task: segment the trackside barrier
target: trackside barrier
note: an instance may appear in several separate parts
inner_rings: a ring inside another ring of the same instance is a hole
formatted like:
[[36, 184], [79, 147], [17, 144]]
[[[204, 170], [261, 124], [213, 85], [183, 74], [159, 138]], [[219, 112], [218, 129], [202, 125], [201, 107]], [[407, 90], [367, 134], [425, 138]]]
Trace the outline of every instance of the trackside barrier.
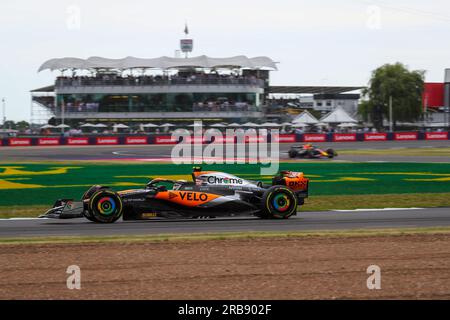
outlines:
[[337, 142], [352, 142], [357, 141], [357, 134], [355, 133], [350, 133], [346, 134], [342, 133], [338, 133], [336, 134], [332, 134], [332, 140], [330, 141]]
[[61, 145], [61, 139], [59, 138], [38, 138], [37, 141], [37, 145], [40, 146], [57, 146]]
[[402, 141], [408, 140], [406, 141], [413, 140], [418, 140], [418, 132], [395, 132], [394, 135], [393, 140]]
[[425, 135], [425, 140], [448, 140], [449, 138], [449, 132], [426, 132]]
[[[138, 145], [157, 144], [161, 145], [168, 144], [175, 144], [180, 143], [169, 135], [150, 136], [91, 136], [69, 137], [13, 137], [0, 139], [0, 147], [5, 146], [17, 147], [30, 146], [58, 146], [62, 145], [75, 146], [100, 145]], [[333, 142], [378, 141], [386, 141], [390, 140], [397, 141], [432, 140], [450, 140], [450, 132], [424, 132], [410, 131], [412, 132], [370, 133], [316, 133], [294, 134], [281, 134], [271, 137], [267, 135], [267, 140], [270, 142], [272, 138], [279, 143], [285, 143], [308, 142], [312, 143]], [[187, 141], [198, 143], [206, 144], [211, 143], [236, 143], [237, 139], [234, 137], [214, 137], [210, 139], [190, 137]], [[253, 142], [266, 142], [265, 136], [250, 137], [246, 136], [246, 143]]]

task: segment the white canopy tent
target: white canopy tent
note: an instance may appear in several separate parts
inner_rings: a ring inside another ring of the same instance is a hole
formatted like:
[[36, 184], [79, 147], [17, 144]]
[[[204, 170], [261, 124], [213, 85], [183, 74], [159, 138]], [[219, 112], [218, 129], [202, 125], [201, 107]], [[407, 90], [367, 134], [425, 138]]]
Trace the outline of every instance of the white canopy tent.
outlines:
[[86, 123], [80, 126], [82, 128], [92, 127], [95, 127], [95, 125], [90, 123]]
[[70, 126], [66, 124], [60, 124], [55, 127], [56, 128], [61, 129], [65, 129], [70, 128]]
[[113, 128], [116, 129], [126, 129], [130, 127], [124, 124], [118, 123], [120, 124], [117, 124], [113, 125]]
[[359, 125], [355, 123], [342, 123], [337, 126], [341, 128], [357, 127]]
[[38, 70], [38, 72], [45, 70], [82, 69], [86, 70], [93, 69], [117, 69], [122, 70], [136, 68], [143, 68], [164, 70], [173, 68], [188, 67], [210, 68], [227, 67], [233, 67], [255, 69], [268, 68], [276, 70], [276, 63], [271, 59], [264, 56], [249, 58], [243, 55], [224, 58], [214, 58], [204, 55], [200, 56], [187, 58], [175, 58], [164, 56], [157, 58], [138, 58], [129, 56], [121, 59], [113, 59], [93, 56], [87, 59], [83, 59], [71, 57], [59, 58], [51, 59], [43, 63]]
[[309, 125], [305, 123], [295, 123], [290, 125], [294, 128], [301, 128], [308, 127]]
[[163, 128], [170, 127], [174, 127], [175, 125], [171, 123], [165, 123], [160, 126], [161, 127], [165, 127]]
[[45, 129], [58, 128], [54, 126], [49, 124], [47, 124], [39, 128], [41, 129]]
[[143, 124], [142, 127], [147, 128], [152, 128], [159, 127], [158, 125], [151, 123], [145, 123], [147, 124]]
[[229, 127], [241, 127], [241, 125], [237, 123], [232, 123], [227, 126]]
[[108, 126], [106, 124], [98, 123], [94, 125], [93, 126], [93, 127], [98, 128], [107, 128]]
[[242, 127], [260, 127], [261, 125], [254, 123], [250, 122], [246, 122], [248, 123], [242, 124]]
[[292, 122], [295, 123], [302, 123], [311, 124], [315, 124], [319, 122], [309, 111], [305, 110], [295, 118], [294, 119]]
[[267, 122], [260, 125], [262, 127], [281, 127], [281, 124], [275, 123]]
[[223, 128], [228, 126], [228, 125], [221, 123], [214, 123], [216, 124], [211, 124], [210, 127], [215, 128]]
[[349, 115], [345, 110], [340, 107], [338, 107], [333, 111], [326, 115], [320, 119], [320, 122], [329, 123], [357, 123], [358, 121]]

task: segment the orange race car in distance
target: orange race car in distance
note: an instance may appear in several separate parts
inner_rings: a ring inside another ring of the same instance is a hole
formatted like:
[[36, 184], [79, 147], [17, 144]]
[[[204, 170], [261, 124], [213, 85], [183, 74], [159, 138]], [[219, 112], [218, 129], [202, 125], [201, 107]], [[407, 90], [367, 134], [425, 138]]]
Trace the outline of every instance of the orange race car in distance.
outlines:
[[333, 158], [337, 156], [338, 155], [336, 151], [335, 150], [330, 148], [326, 150], [320, 149], [320, 148], [309, 143], [308, 144], [291, 146], [290, 150], [288, 152], [289, 157], [292, 158]]
[[59, 218], [63, 219], [84, 217], [91, 221], [101, 223], [111, 223], [116, 221], [121, 217], [125, 220], [140, 220], [158, 218], [184, 218], [215, 217], [245, 215], [252, 215], [263, 218], [286, 219], [297, 213], [297, 207], [304, 204], [304, 200], [308, 195], [309, 180], [301, 172], [283, 171], [274, 176], [270, 185], [257, 181], [246, 180], [231, 174], [213, 171], [204, 171], [199, 167], [195, 167], [192, 173], [192, 182], [178, 181], [157, 178], [152, 180], [142, 189], [127, 190], [116, 192], [105, 186], [96, 185], [87, 190], [80, 201], [76, 202], [72, 199], [65, 199], [57, 200], [53, 207], [40, 217], [45, 218]]

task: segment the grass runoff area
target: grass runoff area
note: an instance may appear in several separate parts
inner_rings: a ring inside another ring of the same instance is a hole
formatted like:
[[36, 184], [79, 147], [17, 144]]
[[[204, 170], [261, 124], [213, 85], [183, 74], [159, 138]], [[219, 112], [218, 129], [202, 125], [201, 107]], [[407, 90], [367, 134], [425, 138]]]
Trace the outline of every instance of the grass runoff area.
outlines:
[[415, 148], [397, 147], [399, 148], [383, 149], [370, 149], [344, 150], [339, 150], [338, 153], [342, 155], [387, 155], [385, 154], [396, 156], [431, 156], [448, 157], [447, 162], [450, 162], [450, 148]]
[[[329, 162], [313, 163], [291, 163], [280, 163], [280, 170], [302, 171], [311, 179], [310, 188], [310, 197], [300, 211], [317, 211], [335, 209], [376, 208], [395, 207], [427, 207], [450, 206], [450, 163], [333, 163]], [[161, 177], [172, 179], [191, 180], [192, 165], [182, 165], [143, 163], [109, 163], [76, 162], [68, 164], [42, 163], [37, 164], [15, 163], [0, 164], [0, 217], [35, 217], [51, 206], [57, 198], [70, 198], [79, 199], [86, 189], [95, 184], [106, 185], [118, 190], [141, 188], [152, 178]], [[258, 180], [269, 183], [273, 176], [260, 176], [260, 165], [212, 165], [204, 166], [205, 169], [223, 171], [235, 174], [245, 179]]]
[[11, 238], [0, 238], [0, 245], [18, 245], [32, 244], [36, 245], [41, 244], [81, 244], [86, 243], [90, 244], [105, 243], [130, 243], [149, 242], [158, 243], [196, 241], [206, 241], [239, 240], [280, 238], [291, 239], [300, 238], [323, 237], [334, 238], [343, 237], [347, 238], [364, 237], [393, 236], [418, 235], [438, 235], [450, 233], [450, 227], [430, 227], [426, 228], [385, 229], [378, 229], [322, 231], [311, 231], [307, 232], [303, 231], [273, 232], [234, 232], [212, 233], [186, 234], [132, 235], [106, 236], [63, 236]]

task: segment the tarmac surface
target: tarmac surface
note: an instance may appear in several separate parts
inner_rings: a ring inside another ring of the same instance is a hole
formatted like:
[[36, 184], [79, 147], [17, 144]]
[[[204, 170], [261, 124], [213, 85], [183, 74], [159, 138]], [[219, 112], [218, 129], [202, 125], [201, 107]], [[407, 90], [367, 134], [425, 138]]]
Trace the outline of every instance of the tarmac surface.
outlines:
[[[0, 161], [4, 162], [25, 161], [62, 161], [95, 160], [164, 161], [169, 161], [171, 156], [173, 145], [118, 145], [116, 146], [64, 146], [42, 147], [0, 147]], [[339, 150], [354, 150], [387, 149], [386, 153], [379, 155], [340, 155], [331, 161], [380, 161], [405, 162], [450, 162], [449, 157], [435, 156], [412, 156], [390, 155], [388, 149], [427, 148], [433, 148], [450, 147], [450, 140], [438, 141], [431, 141], [419, 140], [417, 141], [394, 141], [372, 142], [336, 142], [318, 143], [317, 145], [325, 149], [330, 148], [335, 149], [339, 154]], [[292, 144], [285, 143], [280, 145], [280, 160], [285, 160], [289, 159], [287, 152]], [[320, 159], [324, 161], [330, 161], [327, 159]], [[246, 157], [252, 156], [247, 153]]]
[[46, 219], [6, 219], [0, 220], [0, 238], [21, 238], [45, 236], [107, 236], [163, 234], [200, 233], [212, 233], [262, 231], [282, 232], [290, 231], [347, 230], [370, 229], [408, 228], [427, 227], [450, 227], [450, 208], [416, 208], [400, 209], [377, 209], [318, 212], [299, 212], [298, 215], [286, 220], [263, 220], [251, 217], [206, 219], [196, 220], [189, 219], [179, 220], [121, 221], [111, 224], [99, 224], [90, 222], [85, 219], [58, 220]]

